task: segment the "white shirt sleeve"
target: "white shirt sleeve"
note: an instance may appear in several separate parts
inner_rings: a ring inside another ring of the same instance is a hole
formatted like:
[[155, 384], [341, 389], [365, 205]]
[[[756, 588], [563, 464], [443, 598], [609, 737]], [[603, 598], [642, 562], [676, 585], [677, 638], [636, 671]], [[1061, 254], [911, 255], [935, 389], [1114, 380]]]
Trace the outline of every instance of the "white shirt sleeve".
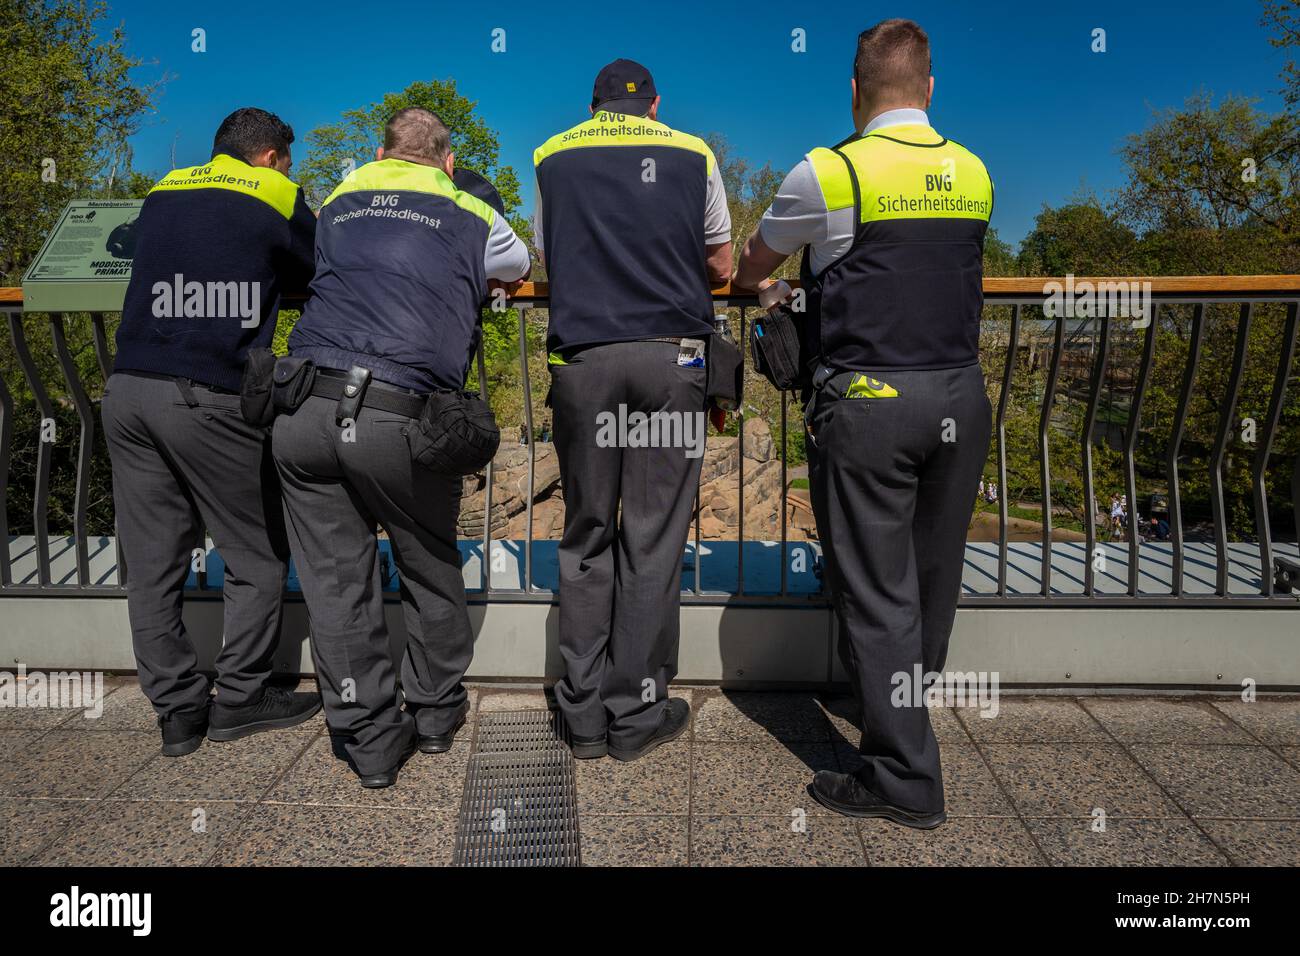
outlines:
[[759, 230], [763, 242], [776, 252], [789, 255], [806, 246], [812, 246], [811, 266], [814, 272], [819, 272], [849, 250], [854, 236], [853, 207], [829, 211], [811, 163], [806, 157], [793, 168], [782, 183], [772, 203], [760, 221]]
[[515, 234], [503, 215], [495, 214], [486, 244], [484, 261], [486, 278], [510, 282], [524, 277], [530, 272], [531, 264], [527, 248], [521, 239]]
[[715, 160], [713, 171], [709, 177], [706, 189], [705, 220], [705, 244], [711, 246], [731, 242], [731, 221], [724, 185], [717, 162]]

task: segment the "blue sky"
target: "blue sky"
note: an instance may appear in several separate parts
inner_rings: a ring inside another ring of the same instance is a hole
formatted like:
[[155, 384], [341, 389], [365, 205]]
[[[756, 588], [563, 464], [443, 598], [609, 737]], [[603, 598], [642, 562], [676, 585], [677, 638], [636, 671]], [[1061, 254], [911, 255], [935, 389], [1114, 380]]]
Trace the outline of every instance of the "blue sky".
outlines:
[[[857, 32], [890, 15], [916, 18], [931, 36], [937, 89], [930, 119], [940, 131], [982, 155], [998, 186], [994, 226], [1013, 243], [1022, 239], [1043, 203], [1058, 204], [1084, 187], [1105, 195], [1123, 183], [1117, 150], [1126, 135], [1144, 128], [1154, 111], [1177, 106], [1196, 91], [1257, 96], [1264, 108], [1277, 109], [1283, 53], [1269, 47], [1256, 0], [1188, 0], [1184, 2], [984, 3], [803, 4], [757, 0], [743, 4], [675, 0], [622, 4], [507, 2], [447, 5], [411, 2], [286, 4], [232, 0], [208, 7], [150, 0], [110, 1], [108, 24], [124, 23], [130, 53], [151, 62], [136, 72], [141, 81], [172, 73], [156, 114], [134, 140], [136, 167], [160, 174], [166, 170], [174, 137], [179, 166], [206, 160], [216, 124], [235, 107], [258, 104], [291, 122], [303, 147], [308, 130], [417, 80], [454, 77], [501, 139], [502, 157], [527, 182], [533, 147], [586, 115], [593, 77], [602, 64], [621, 55], [637, 59], [651, 68], [663, 100], [661, 119], [688, 132], [722, 131], [746, 159], [788, 170], [811, 146], [832, 144], [851, 131], [848, 85]], [[191, 29], [206, 29], [207, 53], [191, 53]], [[806, 30], [807, 53], [791, 52], [791, 30]], [[1107, 53], [1091, 52], [1092, 30], [1106, 29]], [[506, 30], [506, 53], [491, 52], [492, 30]]]

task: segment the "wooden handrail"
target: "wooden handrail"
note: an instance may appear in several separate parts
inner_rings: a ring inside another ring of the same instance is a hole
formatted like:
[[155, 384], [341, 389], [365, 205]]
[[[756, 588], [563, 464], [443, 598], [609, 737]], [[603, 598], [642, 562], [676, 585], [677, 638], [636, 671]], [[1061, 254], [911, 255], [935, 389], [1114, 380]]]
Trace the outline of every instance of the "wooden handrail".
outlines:
[[[1247, 275], [1243, 276], [1150, 276], [1074, 277], [1073, 282], [1076, 289], [1083, 283], [1149, 283], [1152, 294], [1175, 295], [1281, 295], [1300, 294], [1300, 275]], [[1065, 283], [1065, 277], [985, 277], [983, 281], [983, 292], [989, 296], [1031, 296], [1044, 294], [1046, 284], [1052, 282]], [[548, 282], [525, 282], [513, 298], [534, 301], [548, 298]], [[21, 287], [0, 287], [0, 307], [20, 307], [24, 302]], [[729, 282], [712, 287], [713, 299], [742, 298], [752, 296], [752, 291], [733, 289]], [[798, 282], [791, 279], [791, 285], [798, 288]]]

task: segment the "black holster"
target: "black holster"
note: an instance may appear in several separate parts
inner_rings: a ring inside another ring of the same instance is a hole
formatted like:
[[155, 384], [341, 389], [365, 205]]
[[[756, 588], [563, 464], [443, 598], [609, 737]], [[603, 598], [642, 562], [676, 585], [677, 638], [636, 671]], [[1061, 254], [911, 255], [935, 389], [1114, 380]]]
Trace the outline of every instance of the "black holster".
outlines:
[[245, 421], [254, 426], [267, 427], [272, 423], [276, 411], [272, 405], [273, 377], [278, 358], [270, 348], [253, 348], [248, 352], [241, 384], [240, 399], [241, 414]]
[[275, 366], [273, 377], [272, 402], [275, 412], [294, 412], [311, 394], [315, 379], [316, 367], [310, 359], [292, 356], [280, 357]]

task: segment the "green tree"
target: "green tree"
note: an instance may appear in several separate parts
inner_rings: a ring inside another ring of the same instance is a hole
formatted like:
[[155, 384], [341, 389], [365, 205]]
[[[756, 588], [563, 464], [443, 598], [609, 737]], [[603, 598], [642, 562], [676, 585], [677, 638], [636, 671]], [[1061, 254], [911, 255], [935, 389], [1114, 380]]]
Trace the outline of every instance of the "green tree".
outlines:
[[1205, 93], [1189, 98], [1182, 109], [1163, 111], [1144, 131], [1130, 136], [1121, 151], [1129, 177], [1116, 198], [1115, 217], [1144, 235], [1138, 255], [1153, 274], [1234, 274], [1300, 270], [1300, 210], [1295, 189], [1300, 178], [1300, 135], [1295, 117], [1285, 114], [1267, 115], [1246, 98], [1227, 97], [1216, 103]]
[[125, 54], [125, 36], [120, 25], [103, 39], [95, 31], [107, 12], [105, 2], [88, 4], [79, 0], [6, 0], [0, 7], [0, 101], [5, 106], [0, 113], [0, 283], [16, 285], [64, 205], [71, 199], [130, 195], [138, 186], [130, 168], [131, 153], [128, 141], [151, 111], [163, 79], [152, 85], [137, 85], [129, 73], [142, 62]]
[[1035, 219], [1034, 227], [1022, 242], [1017, 260], [1019, 274], [1030, 276], [1063, 276], [1069, 274], [1081, 276], [1124, 275], [1135, 269], [1134, 254], [1138, 240], [1132, 229], [1121, 222], [1117, 214], [1104, 208], [1095, 195], [1084, 192], [1056, 208], [1044, 206]]
[[[1277, 48], [1288, 49], [1300, 48], [1300, 7], [1292, 0], [1263, 0], [1264, 16], [1262, 22], [1264, 26], [1272, 28], [1277, 33], [1269, 39], [1270, 45]], [[1288, 60], [1282, 72], [1284, 84], [1282, 92], [1288, 107], [1293, 111], [1300, 106], [1300, 70], [1294, 60]]]
[[[129, 74], [142, 62], [127, 55], [121, 26], [101, 36], [97, 30], [106, 16], [106, 4], [63, 0], [4, 0], [0, 5], [0, 148], [0, 284], [16, 285], [67, 201], [77, 198], [130, 198], [143, 196], [153, 181], [133, 168], [129, 140], [149, 115], [165, 77], [141, 86]], [[46, 504], [52, 533], [69, 533], [73, 520], [78, 423], [55, 352], [48, 315], [32, 314], [13, 318], [27, 342], [37, 374], [52, 396], [58, 440], [50, 446], [52, 469]], [[31, 390], [17, 362], [10, 328], [0, 330], [0, 373], [14, 400], [6, 508], [10, 533], [31, 533], [40, 419]], [[70, 357], [93, 400], [103, 386], [94, 351], [90, 316], [79, 314], [64, 317]], [[95, 454], [89, 476], [88, 516], [91, 533], [110, 532], [112, 520], [108, 459], [97, 422]]]

